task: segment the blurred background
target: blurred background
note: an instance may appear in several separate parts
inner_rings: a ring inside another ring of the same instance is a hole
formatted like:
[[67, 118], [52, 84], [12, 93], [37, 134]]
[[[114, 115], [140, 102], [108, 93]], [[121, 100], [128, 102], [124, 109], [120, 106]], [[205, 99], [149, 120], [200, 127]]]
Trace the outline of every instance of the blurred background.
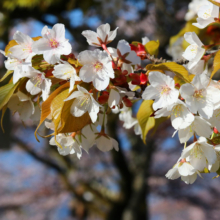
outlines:
[[[177, 137], [171, 138], [174, 131], [170, 125], [169, 121], [160, 126], [156, 133], [147, 137], [147, 145], [144, 145], [140, 137], [134, 134], [133, 129], [125, 130], [118, 119], [118, 115], [110, 114], [108, 122], [108, 133], [120, 142], [120, 151], [103, 153], [93, 147], [88, 154], [84, 151], [82, 157], [79, 161], [74, 155], [64, 157], [59, 155], [56, 148], [48, 145], [49, 139], [40, 139], [40, 144], [35, 140], [34, 133], [36, 126], [31, 121], [21, 122], [17, 114], [13, 115], [8, 111], [3, 121], [5, 132], [0, 131], [0, 220], [128, 220], [218, 220], [220, 213], [220, 205], [218, 201], [220, 194], [219, 179], [212, 180], [213, 175], [206, 175], [203, 180], [199, 177], [193, 185], [187, 185], [179, 180], [171, 181], [165, 178], [165, 174], [175, 163], [178, 159], [182, 150]], [[46, 25], [50, 27], [57, 23], [65, 23], [66, 31], [66, 38], [70, 39], [75, 56], [79, 52], [86, 49], [95, 49], [88, 46], [86, 39], [80, 34], [84, 30], [95, 30], [101, 24], [108, 22], [112, 30], [119, 26], [118, 34], [115, 40], [109, 46], [116, 47], [118, 40], [124, 39], [129, 42], [136, 41], [141, 42], [141, 38], [147, 36], [151, 40], [160, 40], [160, 58], [173, 59], [167, 54], [182, 53], [181, 47], [176, 47], [173, 52], [168, 48], [170, 37], [177, 34], [185, 24], [185, 15], [188, 9], [189, 0], [59, 0], [0, 0], [0, 49], [4, 50], [8, 41], [12, 39], [14, 32], [18, 30], [33, 37], [41, 35], [41, 29]], [[2, 75], [5, 71], [4, 64], [4, 57], [0, 54], [0, 69]], [[135, 116], [138, 107], [133, 108]], [[48, 132], [41, 129], [41, 134]]]

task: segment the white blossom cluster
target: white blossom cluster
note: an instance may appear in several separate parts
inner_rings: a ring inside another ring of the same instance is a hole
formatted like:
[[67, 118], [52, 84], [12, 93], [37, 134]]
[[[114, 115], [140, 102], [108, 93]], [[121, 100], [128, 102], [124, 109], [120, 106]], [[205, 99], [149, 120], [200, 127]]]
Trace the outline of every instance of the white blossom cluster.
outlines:
[[[94, 145], [102, 151], [108, 151], [112, 149], [118, 150], [118, 142], [106, 134], [106, 130], [107, 116], [106, 111], [108, 107], [117, 113], [121, 111], [120, 118], [124, 123], [124, 127], [128, 129], [134, 126], [135, 134], [141, 134], [140, 127], [137, 120], [132, 117], [132, 113], [131, 106], [127, 107], [124, 101], [129, 101], [134, 98], [134, 92], [128, 90], [119, 86], [114, 86], [115, 72], [113, 68], [113, 62], [117, 64], [121, 71], [128, 76], [141, 61], [135, 52], [131, 50], [129, 43], [124, 40], [119, 40], [117, 48], [105, 47], [115, 39], [118, 27], [114, 31], [110, 31], [110, 24], [104, 24], [98, 27], [96, 32], [88, 30], [82, 32], [89, 45], [103, 49], [87, 50], [78, 54], [77, 61], [81, 66], [79, 70], [73, 65], [62, 58], [63, 55], [67, 56], [72, 53], [72, 48], [70, 43], [65, 37], [65, 28], [63, 24], [55, 24], [51, 30], [46, 25], [42, 30], [40, 38], [35, 41], [30, 37], [18, 31], [13, 35], [16, 45], [11, 47], [7, 53], [1, 51], [7, 58], [5, 64], [6, 70], [13, 70], [13, 83], [15, 84], [22, 78], [26, 77], [25, 89], [21, 91], [17, 91], [8, 102], [7, 107], [14, 112], [18, 112], [22, 121], [29, 119], [39, 122], [41, 111], [41, 103], [47, 100], [53, 89], [53, 78], [70, 83], [69, 90], [69, 96], [63, 101], [73, 101], [69, 112], [75, 117], [80, 117], [88, 113], [91, 119], [91, 124], [86, 125], [83, 129], [77, 132], [69, 133], [60, 133], [50, 139], [50, 145], [58, 145], [58, 150], [61, 155], [76, 154], [79, 159], [82, 154], [81, 148], [87, 152]], [[33, 61], [39, 55], [43, 56], [43, 63], [48, 67], [52, 68], [52, 77], [48, 77], [46, 73], [40, 69], [33, 68]], [[45, 126], [51, 130], [55, 130], [55, 126], [52, 120], [52, 116], [48, 115]], [[97, 94], [108, 93], [106, 103], [100, 103]]]
[[[155, 111], [155, 118], [166, 117], [170, 117], [172, 126], [175, 129], [174, 136], [177, 132], [180, 142], [186, 144], [179, 159], [172, 169], [167, 172], [166, 177], [170, 179], [176, 179], [180, 177], [186, 184], [192, 184], [196, 179], [198, 175], [206, 170], [209, 172], [216, 172], [220, 166], [220, 145], [210, 144], [207, 139], [211, 140], [214, 133], [214, 129], [220, 129], [220, 82], [210, 79], [207, 69], [203, 60], [201, 60], [205, 53], [205, 49], [203, 44], [194, 32], [187, 32], [184, 36], [185, 40], [190, 44], [182, 55], [185, 59], [189, 61], [186, 67], [192, 75], [194, 75], [192, 82], [181, 85], [176, 85], [173, 79], [169, 76], [164, 75], [160, 72], [155, 71], [150, 72], [149, 77], [150, 86], [148, 86], [142, 95], [142, 98], [146, 100], [154, 99], [153, 108]], [[203, 7], [202, 5], [198, 11], [198, 17], [196, 27], [203, 28], [213, 22], [215, 18], [219, 16], [219, 7], [207, 1]], [[187, 146], [187, 142], [192, 140], [194, 139], [193, 143]], [[194, 1], [190, 4], [195, 4], [199, 1]], [[204, 4], [203, 0], [199, 3]]]
[[[96, 32], [88, 30], [82, 32], [89, 45], [94, 46], [95, 50], [87, 50], [80, 52], [76, 59], [72, 51], [71, 45], [65, 37], [65, 27], [61, 24], [55, 24], [51, 30], [46, 25], [42, 30], [40, 38], [32, 38], [20, 32], [14, 34], [14, 44], [5, 52], [1, 51], [7, 58], [5, 65], [6, 69], [13, 72], [13, 84], [15, 85], [25, 78], [24, 84], [16, 90], [7, 103], [7, 107], [14, 112], [18, 112], [22, 121], [29, 119], [39, 121], [44, 102], [50, 99], [50, 95], [65, 83], [69, 85], [67, 90], [68, 96], [61, 101], [65, 103], [71, 103], [67, 113], [76, 118], [87, 116], [91, 121], [78, 131], [74, 132], [62, 133], [56, 131], [64, 125], [58, 120], [62, 113], [58, 114], [60, 108], [53, 110], [56, 114], [52, 115], [51, 110], [48, 114], [44, 123], [46, 127], [54, 132], [50, 141], [51, 145], [57, 146], [58, 152], [62, 155], [74, 154], [80, 159], [82, 155], [82, 149], [88, 152], [91, 147], [95, 145], [99, 149], [104, 152], [112, 149], [119, 150], [118, 142], [106, 133], [107, 116], [110, 112], [119, 113], [119, 118], [123, 123], [124, 128], [129, 129], [133, 127], [136, 135], [142, 135], [142, 131], [137, 119], [132, 116], [132, 104], [141, 97], [136, 97], [135, 91], [140, 93], [143, 100], [154, 100], [152, 107], [154, 111], [154, 118], [170, 117], [172, 126], [175, 130], [174, 135], [178, 133], [180, 143], [185, 145], [181, 155], [174, 167], [166, 173], [166, 178], [173, 179], [180, 177], [187, 184], [194, 182], [203, 171], [216, 172], [220, 166], [220, 145], [214, 145], [211, 141], [215, 130], [220, 130], [220, 82], [209, 79], [207, 65], [204, 59], [206, 48], [194, 32], [185, 32], [184, 39], [190, 44], [181, 56], [189, 62], [185, 66], [194, 80], [180, 84], [176, 83], [172, 77], [164, 74], [163, 71], [152, 71], [141, 67], [141, 60], [148, 59], [146, 45], [151, 42], [145, 36], [138, 45], [130, 45], [126, 40], [119, 40], [117, 48], [107, 47], [116, 37], [118, 27], [111, 32], [109, 24], [104, 24], [98, 27]], [[219, 18], [219, 8], [215, 5], [206, 1], [200, 1], [200, 8], [195, 10], [198, 15], [196, 26], [202, 29]], [[187, 21], [195, 14], [194, 4], [198, 4], [198, 1], [193, 1], [190, 6], [191, 11], [188, 12]]]

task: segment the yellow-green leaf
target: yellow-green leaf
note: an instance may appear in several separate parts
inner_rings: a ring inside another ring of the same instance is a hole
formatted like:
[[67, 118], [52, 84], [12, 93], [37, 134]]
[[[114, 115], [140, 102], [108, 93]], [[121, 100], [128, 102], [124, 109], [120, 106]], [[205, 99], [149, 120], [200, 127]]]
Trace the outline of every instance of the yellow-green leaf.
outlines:
[[176, 74], [176, 76], [182, 80], [186, 83], [190, 83], [191, 81], [189, 74], [186, 68], [181, 65], [178, 64], [174, 62], [166, 62], [168, 63], [155, 64], [157, 65], [152, 64], [148, 64], [146, 67], [147, 70], [150, 71], [156, 71], [154, 70], [161, 71], [170, 71]]
[[1, 121], [1, 127], [4, 134], [3, 120], [5, 113], [7, 109], [7, 106], [5, 106], [2, 108]]
[[143, 140], [145, 144], [146, 142], [146, 136], [149, 131], [154, 127], [155, 123], [155, 119], [153, 117], [149, 117], [153, 114], [154, 111], [152, 107], [153, 103], [153, 101], [151, 100], [146, 100], [144, 101], [143, 101], [138, 111], [137, 115], [137, 119], [141, 128], [142, 132]]
[[69, 100], [64, 103], [61, 114], [61, 126], [59, 130], [58, 129], [58, 133], [67, 133], [76, 132], [82, 129], [86, 125], [91, 123], [91, 120], [89, 115], [87, 111], [84, 115], [83, 115], [80, 117], [75, 117], [70, 113], [70, 109], [73, 102], [73, 100]]
[[211, 79], [220, 68], [220, 49], [216, 54], [214, 58], [213, 66], [213, 70], [210, 77]]
[[148, 54], [157, 56], [158, 54], [160, 44], [158, 40], [156, 41], [149, 41], [149, 42], [145, 44], [145, 48]]
[[69, 93], [69, 89], [68, 88], [64, 90], [60, 93], [52, 100], [50, 108], [51, 109], [51, 113], [52, 119], [54, 123], [55, 127], [55, 135], [57, 135], [57, 129], [60, 123], [61, 117], [61, 113], [64, 103], [65, 103], [64, 100], [68, 97]]
[[4, 79], [5, 79], [14, 72], [12, 70], [8, 70], [0, 80], [1, 83]]
[[69, 88], [69, 82], [68, 82], [64, 84], [55, 90], [47, 99], [47, 100], [42, 103], [41, 118], [38, 126], [35, 131], [35, 139], [36, 137], [37, 141], [39, 141], [37, 137], [37, 132], [40, 126], [45, 120], [49, 115], [51, 112], [51, 104], [54, 98], [64, 90], [67, 88]]
[[6, 105], [16, 89], [17, 88], [21, 81], [19, 81], [15, 84], [11, 83], [7, 84], [4, 86], [0, 87], [0, 110]]
[[163, 117], [155, 119], [155, 125], [153, 130], [152, 135], [155, 134], [159, 126], [169, 118], [170, 117]]
[[219, 7], [220, 7], [220, 3], [215, 1], [216, 0], [207, 0], [209, 1], [215, 5]]

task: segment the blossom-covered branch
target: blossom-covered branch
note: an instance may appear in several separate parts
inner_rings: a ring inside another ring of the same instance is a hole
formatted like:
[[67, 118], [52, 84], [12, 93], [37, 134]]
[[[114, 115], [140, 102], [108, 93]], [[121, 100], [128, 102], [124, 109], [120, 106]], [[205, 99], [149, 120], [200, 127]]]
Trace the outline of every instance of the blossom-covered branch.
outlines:
[[[94, 46], [94, 50], [81, 51], [77, 57], [73, 54], [71, 45], [65, 37], [65, 28], [63, 24], [56, 24], [51, 29], [46, 26], [42, 29], [41, 36], [32, 38], [20, 32], [14, 33], [14, 40], [10, 41], [2, 54], [6, 57], [5, 66], [8, 71], [2, 80], [7, 77], [11, 77], [8, 83], [0, 88], [0, 109], [4, 112], [8, 108], [13, 112], [18, 112], [22, 121], [31, 119], [38, 124], [35, 134], [37, 140], [40, 135], [38, 128], [43, 124], [51, 131], [49, 144], [56, 147], [61, 155], [75, 154], [80, 160], [83, 151], [88, 152], [91, 147], [95, 146], [102, 151], [119, 150], [118, 142], [107, 133], [106, 125], [108, 114], [119, 114], [119, 119], [124, 122], [123, 127], [127, 129], [134, 128], [134, 133], [141, 136], [144, 142], [148, 131], [152, 129], [156, 130], [157, 126], [162, 122], [161, 118], [170, 119], [173, 127], [184, 147], [181, 155], [174, 166], [165, 176], [170, 179], [181, 177], [184, 182], [192, 183], [204, 172], [218, 172], [220, 165], [220, 136], [218, 131], [220, 127], [220, 85], [218, 81], [212, 80], [212, 76], [220, 69], [219, 56], [218, 44], [211, 40], [209, 45], [204, 45], [194, 31], [184, 33], [185, 50], [182, 54], [182, 58], [176, 61], [171, 61], [157, 57], [159, 50], [159, 41], [150, 40], [146, 37], [142, 38], [142, 42], [135, 41], [129, 43], [123, 39], [118, 41], [117, 48], [109, 47], [110, 43], [115, 40], [117, 33], [120, 29], [111, 30], [110, 24], [103, 24], [98, 27], [96, 32], [88, 30], [82, 32], [89, 45]], [[197, 23], [192, 24], [197, 27], [204, 28], [213, 23], [218, 22], [219, 10], [218, 4], [207, 2], [207, 6], [203, 6], [199, 9]], [[135, 118], [131, 109], [139, 99], [143, 101]], [[214, 62], [211, 77], [210, 76], [208, 66], [214, 56]], [[148, 61], [148, 65], [144, 66], [144, 60]]]

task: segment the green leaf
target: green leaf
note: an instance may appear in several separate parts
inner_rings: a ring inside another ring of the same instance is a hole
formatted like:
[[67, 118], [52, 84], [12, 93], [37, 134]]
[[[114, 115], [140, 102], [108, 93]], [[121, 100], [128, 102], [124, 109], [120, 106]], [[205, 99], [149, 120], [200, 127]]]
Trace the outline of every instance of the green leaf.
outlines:
[[141, 128], [142, 132], [143, 140], [146, 145], [146, 137], [148, 133], [155, 125], [155, 119], [153, 117], [149, 117], [153, 114], [154, 111], [152, 107], [153, 101], [151, 100], [147, 100], [143, 101], [138, 111], [137, 115], [137, 119]]
[[146, 67], [147, 70], [150, 71], [156, 71], [154, 70], [161, 71], [170, 71], [176, 74], [176, 76], [182, 80], [182, 81], [186, 83], [190, 83], [191, 81], [191, 79], [188, 72], [186, 68], [181, 65], [178, 64], [174, 62], [166, 62], [168, 63], [155, 64], [157, 65], [152, 64], [148, 64]]
[[20, 82], [19, 80], [16, 84], [10, 83], [4, 86], [0, 87], [0, 110], [2, 110], [2, 108], [6, 105], [16, 89], [22, 80]]
[[211, 79], [220, 68], [220, 49], [216, 54], [214, 58], [213, 66], [213, 70], [210, 77]]
[[149, 41], [149, 42], [145, 44], [145, 48], [148, 54], [157, 56], [158, 54], [160, 44], [158, 40], [156, 41]]
[[218, 136], [213, 138], [209, 141], [213, 144], [216, 145], [220, 144], [220, 136]]
[[1, 82], [7, 78], [7, 77], [13, 73], [13, 71], [12, 70], [8, 70], [5, 74], [0, 80], [0, 82]]
[[155, 125], [153, 131], [152, 135], [153, 134], [155, 134], [157, 130], [160, 125], [160, 124], [164, 123], [168, 118], [169, 120], [169, 117], [162, 117], [160, 118], [156, 118], [155, 121]]
[[2, 108], [1, 121], [1, 126], [3, 133], [5, 132], [4, 129], [3, 124], [3, 120], [5, 113], [7, 109], [7, 106], [5, 106]]

